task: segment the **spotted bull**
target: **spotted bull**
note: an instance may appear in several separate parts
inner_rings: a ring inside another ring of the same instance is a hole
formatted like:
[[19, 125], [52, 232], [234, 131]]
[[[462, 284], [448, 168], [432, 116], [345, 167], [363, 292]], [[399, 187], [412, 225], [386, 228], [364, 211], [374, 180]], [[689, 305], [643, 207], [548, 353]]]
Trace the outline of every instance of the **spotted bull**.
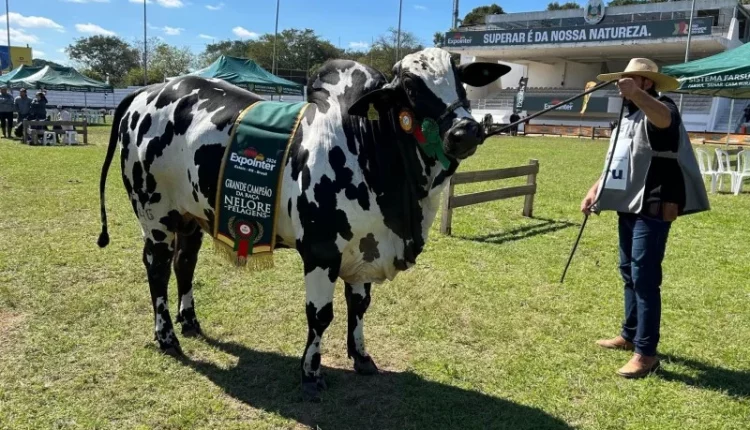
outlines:
[[[325, 386], [320, 374], [322, 335], [334, 318], [333, 303], [334, 286], [337, 279], [343, 279], [348, 313], [347, 351], [358, 374], [373, 374], [379, 371], [364, 347], [363, 319], [371, 300], [371, 284], [393, 279], [397, 273], [412, 266], [423, 248], [436, 213], [441, 191], [462, 160], [474, 153], [485, 137], [482, 127], [471, 117], [463, 83], [477, 87], [487, 85], [509, 71], [506, 66], [493, 63], [478, 63], [456, 66], [447, 51], [431, 48], [407, 56], [394, 66], [391, 83], [374, 69], [354, 61], [332, 60], [323, 65], [307, 87], [308, 106], [284, 162], [277, 226], [277, 248], [295, 248], [303, 260], [306, 291], [307, 340], [301, 362], [303, 392], [314, 399]], [[182, 354], [168, 308], [167, 289], [173, 265], [179, 294], [176, 321], [180, 323], [183, 337], [201, 334], [193, 297], [193, 277], [204, 232], [213, 222], [219, 172], [228, 139], [240, 111], [261, 99], [256, 95], [222, 81], [187, 76], [144, 88], [126, 97], [117, 108], [100, 182], [102, 230], [98, 243], [101, 248], [109, 243], [104, 197], [106, 178], [116, 147], [120, 146], [122, 180], [142, 229], [144, 242], [143, 255], [154, 310], [155, 338], [164, 353]], [[405, 107], [414, 112], [415, 125], [429, 118], [436, 121], [447, 167], [431, 156], [399, 126], [398, 112]], [[378, 120], [367, 119], [373, 108], [378, 112]]]

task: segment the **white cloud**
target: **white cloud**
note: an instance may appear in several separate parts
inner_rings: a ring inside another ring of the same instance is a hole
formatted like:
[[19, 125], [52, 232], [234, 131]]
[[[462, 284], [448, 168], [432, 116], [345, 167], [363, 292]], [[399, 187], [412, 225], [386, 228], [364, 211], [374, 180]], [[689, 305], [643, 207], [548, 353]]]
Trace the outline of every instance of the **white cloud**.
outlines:
[[365, 49], [369, 47], [369, 44], [365, 42], [349, 42], [349, 47], [355, 49]]
[[252, 32], [240, 26], [237, 26], [232, 29], [233, 34], [241, 38], [254, 38], [258, 37], [258, 33]]
[[427, 10], [427, 7], [423, 5], [414, 5], [414, 9], [419, 10], [423, 10], [421, 11]]
[[199, 34], [199, 38], [212, 40], [216, 38], [214, 37], [209, 35], [203, 34]]
[[10, 28], [10, 32], [11, 44], [15, 45], [24, 44], [36, 44], [41, 43], [38, 37], [31, 34], [28, 34], [21, 30], [13, 28]]
[[[54, 29], [61, 32], [64, 32], [64, 27], [52, 20], [48, 18], [36, 16], [25, 16], [18, 13], [12, 12], [9, 14], [10, 24], [25, 28], [47, 28]], [[5, 22], [6, 20], [6, 14], [0, 15], [0, 21]]]
[[105, 29], [100, 26], [90, 23], [85, 24], [76, 24], [75, 26], [77, 31], [81, 33], [110, 36], [116, 36], [115, 32]]
[[184, 3], [180, 0], [157, 0], [157, 3], [163, 7], [168, 8], [176, 8], [183, 7]]
[[60, 48], [55, 51], [62, 54], [66, 54], [65, 48]]
[[225, 5], [223, 2], [221, 2], [215, 5], [206, 5], [206, 8], [210, 10], [214, 11], [222, 9]]
[[62, 1], [72, 3], [84, 4], [89, 3], [108, 3], [111, 1], [109, 0], [60, 0]]
[[184, 29], [185, 28], [178, 28], [166, 26], [162, 28], [166, 35], [175, 36], [179, 36]]
[[155, 30], [163, 31], [165, 35], [172, 36], [178, 36], [182, 34], [180, 33], [186, 29], [183, 28], [166, 26], [162, 27], [159, 27], [148, 24], [148, 28]]
[[[166, 8], [179, 8], [185, 6], [182, 0], [149, 0], [145, 0], [147, 4], [151, 4], [155, 1], [159, 5]], [[144, 0], [129, 0], [130, 3], [144, 4]]]
[[42, 51], [40, 51], [34, 50], [32, 53], [35, 58], [43, 57], [46, 56], [46, 53]]

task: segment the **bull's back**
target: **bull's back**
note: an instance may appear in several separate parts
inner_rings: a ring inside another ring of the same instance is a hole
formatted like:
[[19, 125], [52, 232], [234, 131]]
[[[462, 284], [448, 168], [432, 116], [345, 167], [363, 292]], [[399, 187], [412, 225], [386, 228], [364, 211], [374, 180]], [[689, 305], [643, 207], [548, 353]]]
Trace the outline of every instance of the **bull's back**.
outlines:
[[244, 108], [260, 100], [258, 96], [222, 81], [216, 81], [193, 77], [182, 77], [166, 83], [149, 87], [134, 98], [120, 123], [120, 138], [122, 146], [122, 163], [125, 185], [134, 201], [134, 208], [138, 205], [157, 213], [172, 210], [206, 219], [215, 201], [217, 181], [222, 157], [235, 121]]

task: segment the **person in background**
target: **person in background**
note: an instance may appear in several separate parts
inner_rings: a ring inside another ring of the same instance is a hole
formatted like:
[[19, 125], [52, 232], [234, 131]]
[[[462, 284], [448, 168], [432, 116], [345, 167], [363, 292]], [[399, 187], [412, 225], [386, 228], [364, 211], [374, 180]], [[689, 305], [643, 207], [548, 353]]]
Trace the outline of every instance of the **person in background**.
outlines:
[[[520, 116], [517, 113], [513, 112], [510, 117], [510, 123], [513, 123], [519, 120], [520, 120]], [[515, 125], [511, 127], [510, 132], [511, 136], [517, 136], [518, 132], [518, 125]]]
[[[57, 105], [58, 115], [59, 116], [55, 119], [61, 121], [71, 121], [72, 116], [69, 110], [65, 109], [60, 105]], [[73, 126], [69, 125], [56, 125], [52, 128], [56, 130], [70, 131], [74, 130]], [[62, 141], [62, 135], [58, 134], [57, 137], [58, 142]]]
[[35, 99], [31, 103], [29, 115], [30, 115], [30, 119], [39, 120], [41, 121], [46, 120], [46, 112], [47, 100], [43, 92], [40, 91], [36, 93]]
[[2, 134], [3, 138], [12, 137], [11, 133], [13, 126], [13, 114], [15, 109], [14, 104], [14, 100], [12, 96], [8, 94], [6, 85], [2, 85], [0, 88], [0, 127], [2, 130]]
[[21, 88], [18, 97], [14, 100], [15, 110], [18, 115], [18, 122], [20, 123], [25, 119], [29, 119], [30, 110], [31, 106], [31, 99], [27, 97], [27, 92], [25, 88]]

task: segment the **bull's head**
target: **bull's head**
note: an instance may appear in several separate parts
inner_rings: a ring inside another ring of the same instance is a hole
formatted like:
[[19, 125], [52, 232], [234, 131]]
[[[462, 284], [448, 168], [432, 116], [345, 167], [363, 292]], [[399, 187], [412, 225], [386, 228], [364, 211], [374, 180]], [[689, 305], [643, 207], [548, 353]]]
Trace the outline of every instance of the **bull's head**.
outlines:
[[490, 84], [509, 71], [509, 67], [501, 64], [477, 62], [456, 66], [448, 52], [438, 48], [428, 48], [405, 57], [393, 67], [394, 78], [390, 83], [361, 97], [348, 109], [351, 115], [367, 116], [371, 105], [381, 112], [398, 112], [405, 107], [413, 112], [416, 126], [430, 120], [436, 123], [444, 154], [456, 160], [462, 160], [474, 154], [478, 145], [482, 144], [485, 138], [484, 128], [472, 116], [469, 111], [469, 105], [463, 83], [477, 88]]

